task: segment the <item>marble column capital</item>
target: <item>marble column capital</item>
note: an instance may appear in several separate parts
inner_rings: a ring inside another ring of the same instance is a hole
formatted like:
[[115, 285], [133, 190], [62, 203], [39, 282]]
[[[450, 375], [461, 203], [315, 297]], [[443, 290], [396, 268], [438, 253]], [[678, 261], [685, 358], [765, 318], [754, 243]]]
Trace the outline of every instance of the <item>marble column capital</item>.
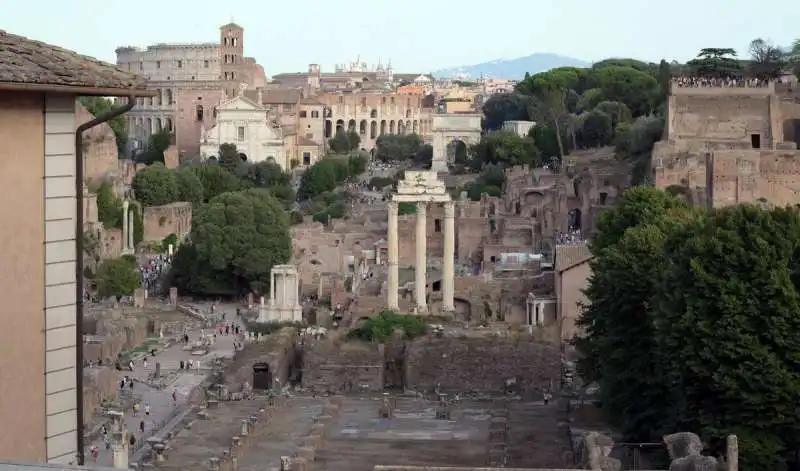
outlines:
[[445, 217], [448, 218], [454, 218], [455, 216], [455, 204], [453, 201], [449, 201], [444, 203], [444, 207]]
[[425, 214], [427, 210], [428, 204], [428, 202], [424, 201], [420, 201], [416, 202], [417, 214]]
[[399, 206], [398, 202], [394, 201], [389, 201], [388, 204], [388, 211], [390, 216], [397, 216], [399, 213]]

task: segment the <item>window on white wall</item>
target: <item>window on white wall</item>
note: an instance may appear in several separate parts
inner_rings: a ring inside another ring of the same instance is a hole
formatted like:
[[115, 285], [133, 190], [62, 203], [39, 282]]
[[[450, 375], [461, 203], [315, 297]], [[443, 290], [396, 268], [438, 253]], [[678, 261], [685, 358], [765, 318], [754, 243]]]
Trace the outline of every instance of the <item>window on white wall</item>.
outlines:
[[245, 127], [240, 126], [240, 127], [237, 128], [238, 138], [239, 141], [244, 141], [246, 136], [245, 135]]

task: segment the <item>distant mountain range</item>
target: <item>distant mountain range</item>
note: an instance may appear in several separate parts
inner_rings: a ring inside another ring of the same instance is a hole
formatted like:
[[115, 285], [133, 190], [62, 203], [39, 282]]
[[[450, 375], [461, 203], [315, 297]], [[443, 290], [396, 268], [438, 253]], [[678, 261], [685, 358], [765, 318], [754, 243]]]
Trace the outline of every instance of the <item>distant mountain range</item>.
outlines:
[[556, 54], [544, 53], [535, 53], [528, 56], [512, 59], [502, 59], [471, 65], [443, 69], [433, 72], [433, 76], [437, 78], [454, 78], [477, 79], [483, 76], [490, 78], [522, 79], [526, 72], [533, 74], [560, 67], [587, 67], [592, 65], [588, 62]]

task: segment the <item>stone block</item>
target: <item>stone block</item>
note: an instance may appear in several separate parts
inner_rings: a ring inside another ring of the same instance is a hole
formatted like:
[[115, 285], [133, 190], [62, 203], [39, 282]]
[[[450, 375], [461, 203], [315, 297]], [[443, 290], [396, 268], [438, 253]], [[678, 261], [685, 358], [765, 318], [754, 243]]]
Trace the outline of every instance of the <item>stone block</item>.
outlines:
[[176, 287], [171, 287], [169, 291], [169, 301], [170, 305], [175, 306], [179, 305], [178, 304], [178, 291]]
[[298, 457], [292, 460], [290, 468], [291, 471], [309, 471], [310, 469], [306, 460], [302, 458]]
[[315, 449], [310, 447], [299, 447], [297, 450], [297, 457], [305, 459], [308, 462], [313, 462], [315, 459]]
[[310, 433], [312, 435], [316, 435], [321, 436], [323, 440], [326, 436], [326, 426], [320, 423], [318, 423], [311, 426]]
[[302, 446], [317, 449], [321, 448], [323, 441], [322, 436], [316, 433], [312, 433], [301, 440]]

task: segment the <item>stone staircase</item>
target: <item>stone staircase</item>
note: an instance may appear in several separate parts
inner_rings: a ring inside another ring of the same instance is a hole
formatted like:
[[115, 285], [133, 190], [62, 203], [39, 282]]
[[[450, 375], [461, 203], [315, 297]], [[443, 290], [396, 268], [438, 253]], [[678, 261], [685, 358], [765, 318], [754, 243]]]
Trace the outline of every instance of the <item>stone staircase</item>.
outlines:
[[511, 402], [508, 406], [508, 418], [509, 422], [508, 445], [507, 449], [508, 459], [507, 467], [514, 468], [562, 469], [573, 467], [571, 463], [565, 463], [567, 452], [572, 450], [566, 429], [560, 423], [563, 412], [555, 402], [546, 406], [541, 403]]

